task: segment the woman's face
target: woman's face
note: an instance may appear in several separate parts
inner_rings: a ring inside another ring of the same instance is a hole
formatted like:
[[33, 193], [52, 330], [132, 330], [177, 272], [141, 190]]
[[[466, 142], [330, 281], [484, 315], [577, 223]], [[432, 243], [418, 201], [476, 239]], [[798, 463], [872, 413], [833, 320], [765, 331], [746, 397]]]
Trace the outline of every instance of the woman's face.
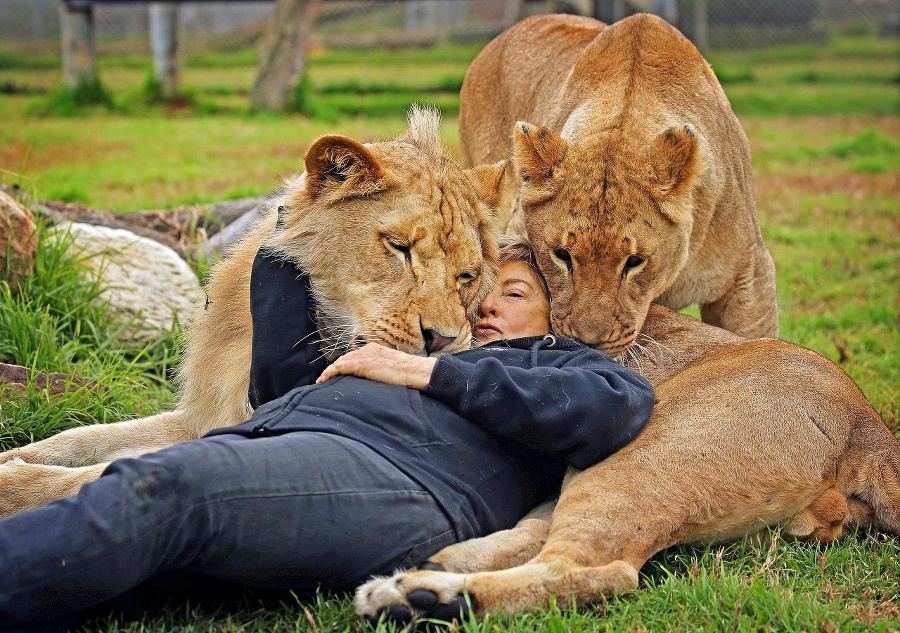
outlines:
[[501, 268], [497, 283], [492, 291], [484, 300], [479, 309], [479, 318], [475, 325], [474, 335], [478, 346], [492, 341], [542, 335], [550, 332], [549, 313], [549, 303], [533, 270], [525, 263], [518, 261], [512, 261], [504, 264]]

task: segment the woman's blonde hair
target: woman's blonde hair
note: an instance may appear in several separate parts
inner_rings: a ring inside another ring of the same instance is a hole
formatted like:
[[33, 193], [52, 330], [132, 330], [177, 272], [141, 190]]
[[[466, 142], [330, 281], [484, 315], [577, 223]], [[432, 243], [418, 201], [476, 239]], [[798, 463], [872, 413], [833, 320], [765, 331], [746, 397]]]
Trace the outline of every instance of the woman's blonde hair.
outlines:
[[550, 294], [544, 278], [538, 267], [534, 252], [529, 242], [524, 238], [519, 236], [505, 234], [500, 237], [498, 244], [499, 246], [499, 262], [500, 266], [509, 262], [521, 262], [527, 265], [533, 272], [536, 278], [539, 282], [546, 299], [550, 302]]

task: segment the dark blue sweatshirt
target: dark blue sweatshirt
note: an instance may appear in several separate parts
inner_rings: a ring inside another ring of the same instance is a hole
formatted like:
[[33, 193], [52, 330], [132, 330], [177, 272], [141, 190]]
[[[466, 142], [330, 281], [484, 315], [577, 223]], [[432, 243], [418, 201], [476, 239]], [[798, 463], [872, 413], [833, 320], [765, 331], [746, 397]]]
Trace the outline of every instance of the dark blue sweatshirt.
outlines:
[[[334, 433], [369, 446], [432, 493], [453, 524], [459, 540], [475, 537], [510, 527], [538, 503], [557, 494], [567, 463], [584, 469], [619, 449], [641, 432], [655, 402], [652, 388], [643, 378], [593, 349], [565, 338], [537, 337], [503, 341], [439, 358], [425, 392], [349, 376], [339, 376], [320, 385], [311, 384], [322, 369], [308, 369], [301, 359], [318, 357], [317, 344], [310, 345], [308, 284], [293, 266], [259, 255], [253, 269], [254, 350], [250, 400], [258, 408], [253, 417], [240, 426], [216, 430], [210, 434], [236, 433], [254, 437], [306, 431]], [[257, 353], [257, 334], [266, 331], [266, 357]]]

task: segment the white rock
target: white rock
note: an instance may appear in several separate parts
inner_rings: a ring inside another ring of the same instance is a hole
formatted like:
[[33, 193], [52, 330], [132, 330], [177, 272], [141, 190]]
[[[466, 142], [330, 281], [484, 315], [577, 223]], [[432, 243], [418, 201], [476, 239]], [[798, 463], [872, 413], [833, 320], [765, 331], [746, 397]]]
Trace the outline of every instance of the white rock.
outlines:
[[203, 293], [196, 275], [186, 262], [171, 249], [160, 243], [137, 235], [131, 231], [81, 223], [62, 223], [53, 229], [60, 234], [71, 233], [72, 247], [86, 255], [90, 254], [85, 263], [99, 273], [101, 284], [107, 289], [96, 299], [107, 304], [121, 323], [134, 322], [125, 331], [120, 342], [130, 346], [141, 346], [160, 337], [161, 331], [170, 331], [178, 324], [185, 325], [198, 302], [202, 301]]

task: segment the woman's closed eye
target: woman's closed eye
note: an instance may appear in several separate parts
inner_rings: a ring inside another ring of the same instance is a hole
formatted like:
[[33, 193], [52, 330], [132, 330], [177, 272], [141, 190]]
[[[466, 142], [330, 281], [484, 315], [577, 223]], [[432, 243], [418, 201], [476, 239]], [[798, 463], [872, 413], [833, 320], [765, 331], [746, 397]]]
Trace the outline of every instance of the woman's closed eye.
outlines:
[[531, 298], [534, 290], [528, 282], [520, 279], [512, 279], [507, 281], [503, 284], [501, 296], [510, 300], [516, 301], [523, 300], [527, 300]]

